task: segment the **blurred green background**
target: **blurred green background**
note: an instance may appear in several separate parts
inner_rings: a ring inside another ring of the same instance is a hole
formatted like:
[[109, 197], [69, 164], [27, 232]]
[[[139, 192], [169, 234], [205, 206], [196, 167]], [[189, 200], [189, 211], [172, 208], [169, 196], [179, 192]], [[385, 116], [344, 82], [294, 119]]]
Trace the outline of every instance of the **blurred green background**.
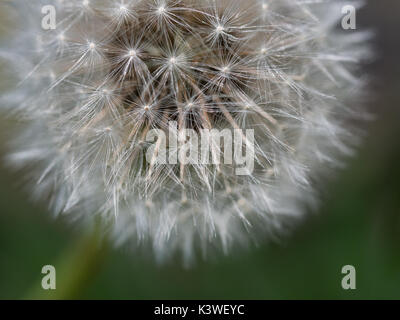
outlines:
[[[199, 261], [190, 270], [172, 262], [161, 267], [139, 253], [133, 254], [124, 249], [113, 249], [103, 245], [97, 254], [92, 254], [99, 246], [96, 240], [60, 220], [53, 220], [45, 208], [31, 203], [15, 182], [17, 177], [4, 168], [0, 169], [0, 299], [43, 298], [116, 299], [400, 299], [400, 61], [399, 23], [400, 13], [400, 2], [395, 0], [371, 0], [358, 15], [358, 28], [374, 28], [376, 32], [375, 44], [378, 60], [364, 68], [373, 78], [370, 91], [376, 95], [368, 104], [370, 109], [377, 115], [377, 120], [367, 126], [369, 134], [357, 157], [351, 160], [349, 165], [329, 186], [318, 214], [310, 216], [296, 232], [282, 243], [265, 245], [228, 257], [222, 257], [206, 262]], [[42, 267], [47, 264], [54, 265], [57, 270], [57, 291], [45, 291], [41, 289]], [[357, 290], [344, 291], [341, 286], [342, 265], [355, 265], [357, 272]], [[0, 126], [0, 135], [6, 135], [6, 126]], [[0, 144], [0, 155], [4, 154], [4, 144]]]

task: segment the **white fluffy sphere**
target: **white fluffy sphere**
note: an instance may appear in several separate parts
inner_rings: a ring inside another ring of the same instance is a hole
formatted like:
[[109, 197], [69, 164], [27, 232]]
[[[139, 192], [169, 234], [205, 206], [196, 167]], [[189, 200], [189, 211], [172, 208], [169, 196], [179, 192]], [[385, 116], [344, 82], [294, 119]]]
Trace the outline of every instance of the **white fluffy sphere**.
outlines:
[[[341, 25], [343, 3], [339, 1], [251, 0], [242, 1], [214, 0], [68, 0], [61, 1], [17, 0], [1, 3], [8, 16], [9, 32], [2, 37], [0, 53], [3, 75], [16, 84], [1, 97], [1, 108], [20, 122], [7, 159], [13, 166], [26, 169], [34, 196], [47, 202], [53, 212], [85, 221], [99, 217], [112, 233], [116, 243], [150, 243], [159, 257], [169, 256], [179, 249], [189, 259], [197, 246], [206, 252], [211, 247], [227, 250], [234, 244], [244, 244], [251, 240], [274, 237], [285, 231], [304, 214], [304, 206], [315, 203], [326, 169], [340, 166], [342, 155], [349, 155], [359, 135], [353, 120], [364, 117], [364, 111], [355, 108], [364, 83], [357, 72], [359, 60], [368, 57], [367, 33], [342, 30]], [[181, 133], [186, 130], [194, 135], [207, 130], [218, 132], [243, 132], [239, 140], [244, 144], [234, 150], [242, 154], [250, 154], [254, 159], [241, 163], [241, 174], [235, 161], [212, 161], [229, 155], [229, 137], [221, 146], [211, 143], [207, 161], [184, 162], [179, 156], [197, 145], [198, 140]], [[164, 132], [166, 138], [148, 139], [153, 130]], [[168, 155], [166, 163], [158, 161], [161, 154]], [[52, 18], [56, 18], [56, 29], [51, 28]], [[250, 141], [249, 131], [254, 135], [254, 142]]]

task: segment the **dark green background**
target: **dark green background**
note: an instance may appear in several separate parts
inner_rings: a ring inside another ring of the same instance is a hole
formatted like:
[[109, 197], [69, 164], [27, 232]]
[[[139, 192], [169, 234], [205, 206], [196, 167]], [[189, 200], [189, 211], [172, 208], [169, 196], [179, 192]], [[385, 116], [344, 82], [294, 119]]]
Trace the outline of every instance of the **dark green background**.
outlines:
[[[369, 134], [360, 152], [329, 186], [318, 214], [311, 215], [295, 233], [280, 244], [271, 244], [233, 255], [196, 263], [191, 269], [183, 269], [180, 264], [171, 263], [161, 267], [140, 253], [132, 254], [123, 249], [103, 248], [99, 254], [93, 255], [97, 244], [77, 228], [58, 220], [53, 220], [43, 207], [31, 203], [15, 182], [19, 178], [5, 169], [0, 169], [0, 299], [21, 298], [182, 299], [305, 299], [400, 299], [400, 73], [399, 35], [400, 3], [394, 0], [372, 0], [358, 15], [359, 28], [371, 27], [376, 30], [375, 46], [379, 59], [364, 69], [373, 79], [370, 90], [374, 95], [368, 103], [369, 107], [377, 116], [377, 120], [367, 126]], [[41, 289], [41, 267], [52, 263], [57, 269], [57, 291], [45, 292]], [[357, 290], [347, 292], [341, 288], [341, 267], [350, 264], [357, 268]], [[7, 137], [7, 127], [2, 120], [0, 134]]]

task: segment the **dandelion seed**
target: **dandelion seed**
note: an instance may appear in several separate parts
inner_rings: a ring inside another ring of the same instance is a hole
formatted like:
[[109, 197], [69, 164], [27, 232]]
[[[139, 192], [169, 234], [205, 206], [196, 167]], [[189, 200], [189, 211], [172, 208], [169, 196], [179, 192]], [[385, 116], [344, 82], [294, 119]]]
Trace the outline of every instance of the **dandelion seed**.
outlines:
[[131, 57], [136, 57], [137, 56], [137, 52], [135, 50], [131, 50], [128, 52], [128, 56]]
[[157, 12], [159, 15], [163, 15], [166, 11], [166, 8], [164, 6], [160, 6], [157, 10]]
[[230, 67], [228, 66], [224, 66], [226, 67], [221, 68], [221, 71], [224, 73], [229, 73], [230, 71]]
[[177, 59], [175, 57], [171, 57], [173, 58], [170, 58], [169, 62], [171, 65], [175, 65], [177, 63]]
[[223, 26], [221, 25], [217, 25], [216, 29], [215, 29], [217, 34], [220, 34], [225, 30]]

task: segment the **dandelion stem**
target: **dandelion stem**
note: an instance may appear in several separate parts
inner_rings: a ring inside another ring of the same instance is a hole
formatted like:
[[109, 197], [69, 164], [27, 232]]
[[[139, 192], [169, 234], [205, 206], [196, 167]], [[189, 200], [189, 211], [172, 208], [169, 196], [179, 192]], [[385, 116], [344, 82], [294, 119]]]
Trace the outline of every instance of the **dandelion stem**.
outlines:
[[96, 224], [95, 228], [84, 236], [72, 246], [66, 250], [59, 260], [54, 266], [56, 269], [56, 290], [44, 290], [41, 286], [40, 280], [34, 284], [34, 288], [27, 294], [26, 299], [38, 299], [61, 300], [75, 299], [80, 297], [84, 290], [93, 279], [100, 269], [99, 267], [106, 256], [108, 246], [105, 240], [101, 240], [101, 234], [100, 227]]

